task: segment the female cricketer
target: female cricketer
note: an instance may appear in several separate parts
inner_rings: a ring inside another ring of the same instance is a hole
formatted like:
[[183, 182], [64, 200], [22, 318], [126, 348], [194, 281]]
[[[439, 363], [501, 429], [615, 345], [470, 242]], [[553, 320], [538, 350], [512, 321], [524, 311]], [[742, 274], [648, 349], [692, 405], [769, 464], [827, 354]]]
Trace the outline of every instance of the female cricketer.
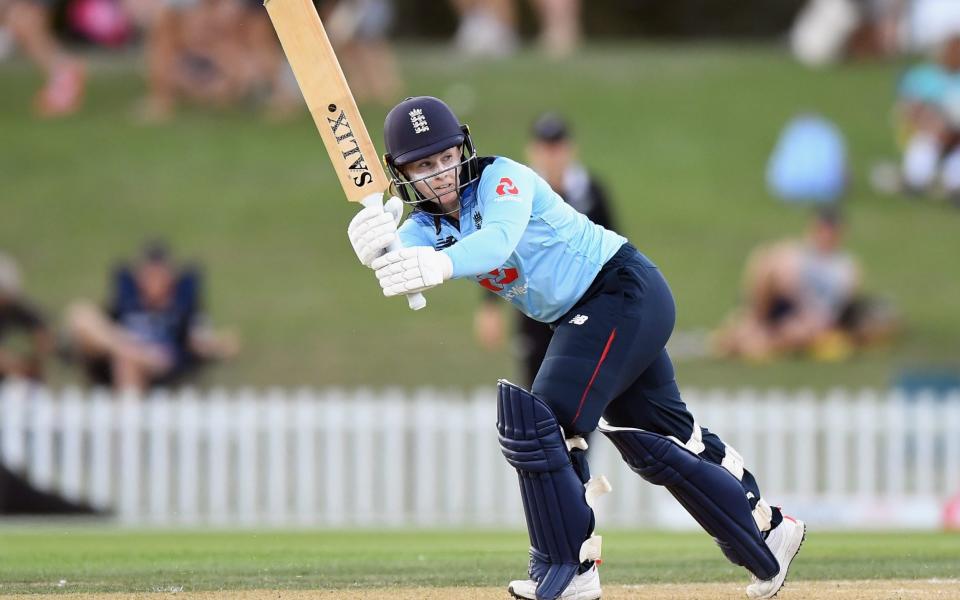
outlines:
[[[748, 598], [771, 598], [782, 588], [788, 569], [805, 536], [805, 523], [787, 516], [762, 498], [759, 487], [738, 453], [694, 419], [681, 398], [665, 346], [675, 323], [675, 306], [671, 292], [658, 267], [620, 235], [596, 225], [568, 205], [532, 169], [504, 157], [478, 157], [470, 133], [443, 101], [432, 97], [407, 98], [391, 110], [385, 119], [385, 162], [397, 194], [384, 207], [363, 208], [349, 224], [348, 235], [360, 261], [373, 269], [386, 297], [425, 291], [452, 279], [472, 279], [534, 319], [551, 324], [554, 331], [546, 356], [529, 392], [502, 380], [498, 384], [498, 434], [504, 458], [517, 469], [530, 541], [529, 579], [510, 582], [508, 590], [515, 598], [591, 600], [601, 597], [598, 567], [601, 537], [594, 535], [593, 499], [610, 488], [603, 477], [590, 478], [582, 435], [598, 428], [616, 446], [631, 469], [648, 481], [665, 487], [716, 541], [727, 558], [753, 574], [746, 591]], [[398, 229], [403, 201], [415, 209]], [[397, 235], [404, 248], [389, 253], [386, 249]]]

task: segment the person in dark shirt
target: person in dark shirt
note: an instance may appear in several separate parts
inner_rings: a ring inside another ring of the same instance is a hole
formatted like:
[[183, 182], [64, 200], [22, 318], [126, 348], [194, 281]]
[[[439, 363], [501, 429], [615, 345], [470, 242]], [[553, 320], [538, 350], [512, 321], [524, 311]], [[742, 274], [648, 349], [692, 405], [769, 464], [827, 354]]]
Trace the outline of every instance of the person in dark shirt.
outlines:
[[[14, 260], [6, 255], [0, 254], [0, 381], [10, 377], [17, 377], [35, 380], [42, 380], [44, 363], [52, 351], [53, 343], [52, 336], [41, 313], [22, 294], [19, 270]], [[24, 349], [9, 343], [12, 333], [24, 332], [28, 339]]]
[[[569, 205], [585, 215], [593, 222], [607, 229], [616, 230], [609, 198], [604, 188], [577, 159], [576, 147], [572, 139], [569, 125], [562, 117], [554, 113], [545, 113], [535, 120], [531, 130], [531, 138], [526, 151], [529, 163]], [[525, 385], [531, 386], [545, 355], [552, 333], [548, 325], [529, 318], [517, 312], [517, 351], [522, 363]], [[505, 334], [505, 320], [495, 294], [484, 293], [483, 302], [475, 313], [474, 322], [475, 335], [482, 346], [490, 351], [503, 346]]]
[[133, 267], [122, 266], [114, 272], [112, 296], [106, 313], [90, 303], [79, 302], [68, 308], [68, 328], [75, 350], [79, 352], [90, 377], [96, 383], [113, 385], [116, 389], [142, 391], [149, 387], [176, 383], [204, 362], [233, 356], [239, 348], [234, 334], [214, 332], [206, 325], [201, 305], [199, 272], [191, 268], [178, 268], [174, 263], [166, 246], [161, 243], [152, 243], [145, 246], [141, 257]]

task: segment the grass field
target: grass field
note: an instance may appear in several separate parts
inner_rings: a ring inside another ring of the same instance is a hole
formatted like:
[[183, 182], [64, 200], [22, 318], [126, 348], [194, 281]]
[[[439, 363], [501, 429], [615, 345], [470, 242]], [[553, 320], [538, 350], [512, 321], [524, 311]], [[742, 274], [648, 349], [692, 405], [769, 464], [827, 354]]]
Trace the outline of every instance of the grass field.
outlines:
[[[518, 532], [439, 531], [417, 532], [348, 531], [323, 533], [237, 532], [137, 532], [36, 526], [0, 529], [0, 595], [10, 594], [256, 590], [370, 590], [384, 588], [500, 588], [506, 581], [523, 576], [526, 566], [526, 535]], [[916, 533], [824, 533], [812, 531], [790, 573], [790, 582], [819, 582], [853, 580], [947, 580], [939, 586], [951, 594], [937, 597], [960, 598], [960, 534]], [[726, 562], [711, 540], [702, 533], [677, 533], [604, 531], [603, 581], [611, 586], [641, 586], [655, 584], [731, 583], [716, 589], [740, 592], [747, 575]]]
[[[515, 372], [508, 352], [483, 353], [471, 340], [471, 313], [480, 293], [474, 284], [449, 285], [431, 294], [428, 310], [412, 314], [402, 301], [383, 300], [371, 275], [356, 265], [343, 233], [354, 208], [342, 201], [318, 136], [306, 114], [288, 123], [268, 123], [250, 109], [218, 113], [192, 109], [166, 127], [141, 125], [133, 115], [144, 84], [130, 58], [96, 58], [86, 110], [63, 122], [36, 122], [28, 110], [39, 77], [19, 61], [0, 65], [0, 196], [3, 200], [0, 246], [22, 259], [29, 291], [54, 315], [75, 297], [102, 298], [108, 265], [150, 236], [166, 235], [185, 256], [201, 259], [208, 268], [210, 310], [216, 323], [236, 325], [247, 343], [240, 359], [209, 374], [206, 383], [269, 385], [326, 384], [475, 385]], [[462, 63], [438, 47], [403, 49], [402, 66], [408, 91], [447, 97], [472, 126], [480, 152], [520, 157], [529, 121], [543, 109], [561, 110], [573, 118], [585, 162], [607, 182], [616, 200], [622, 230], [664, 269], [678, 298], [679, 330], [714, 327], [735, 302], [741, 265], [755, 243], [801, 231], [805, 213], [774, 202], [764, 190], [763, 167], [780, 128], [797, 111], [816, 110], [835, 120], [847, 134], [854, 168], [849, 202], [850, 246], [864, 261], [868, 288], [892, 298], [906, 315], [909, 330], [902, 342], [838, 365], [799, 361], [758, 367], [704, 359], [679, 364], [679, 381], [687, 385], [883, 386], [903, 367], [955, 361], [960, 329], [960, 279], [957, 275], [960, 212], [936, 204], [877, 197], [868, 190], [865, 173], [872, 161], [895, 155], [888, 115], [898, 64], [868, 64], [814, 72], [795, 65], [781, 49], [771, 46], [685, 45], [612, 45], [592, 47], [571, 62], [546, 64], [530, 54], [506, 62]], [[366, 121], [377, 139], [386, 107], [365, 106]], [[429, 366], [429, 374], [412, 366], [409, 356]], [[68, 381], [73, 375], [60, 368], [54, 381]]]

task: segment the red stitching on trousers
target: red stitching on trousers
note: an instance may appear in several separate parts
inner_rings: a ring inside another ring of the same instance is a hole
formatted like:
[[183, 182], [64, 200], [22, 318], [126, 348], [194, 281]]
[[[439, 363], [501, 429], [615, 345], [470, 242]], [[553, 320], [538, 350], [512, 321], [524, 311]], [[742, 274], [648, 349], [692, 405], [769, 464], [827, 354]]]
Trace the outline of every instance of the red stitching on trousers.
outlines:
[[615, 327], [611, 332], [606, 344], [591, 378], [580, 400], [573, 422], [576, 422], [580, 414], [586, 398], [593, 384], [601, 366], [607, 356], [609, 350], [615, 337], [616, 331]]

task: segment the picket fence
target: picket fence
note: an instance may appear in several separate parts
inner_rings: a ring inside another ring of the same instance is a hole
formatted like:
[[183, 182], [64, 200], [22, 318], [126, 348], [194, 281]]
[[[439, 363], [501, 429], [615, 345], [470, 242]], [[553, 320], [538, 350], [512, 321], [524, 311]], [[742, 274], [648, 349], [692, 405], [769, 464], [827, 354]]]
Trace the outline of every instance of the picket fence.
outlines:
[[[266, 390], [159, 391], [143, 399], [113, 396], [107, 391], [60, 390], [13, 383], [0, 388], [0, 458], [7, 467], [26, 475], [34, 485], [111, 510], [121, 524], [146, 525], [378, 527], [517, 527], [524, 521], [514, 472], [501, 457], [496, 437], [494, 389], [488, 387], [467, 393], [449, 390]], [[685, 397], [700, 424], [718, 433], [742, 454], [760, 482], [765, 496], [825, 528], [932, 528], [940, 526], [945, 504], [960, 492], [960, 394], [942, 396], [838, 390], [819, 396], [810, 392], [685, 390]], [[611, 444], [599, 434], [591, 439], [591, 472], [607, 475], [615, 491], [601, 500], [597, 522], [605, 526], [685, 528], [694, 524], [663, 489], [648, 485], [625, 467]]]

